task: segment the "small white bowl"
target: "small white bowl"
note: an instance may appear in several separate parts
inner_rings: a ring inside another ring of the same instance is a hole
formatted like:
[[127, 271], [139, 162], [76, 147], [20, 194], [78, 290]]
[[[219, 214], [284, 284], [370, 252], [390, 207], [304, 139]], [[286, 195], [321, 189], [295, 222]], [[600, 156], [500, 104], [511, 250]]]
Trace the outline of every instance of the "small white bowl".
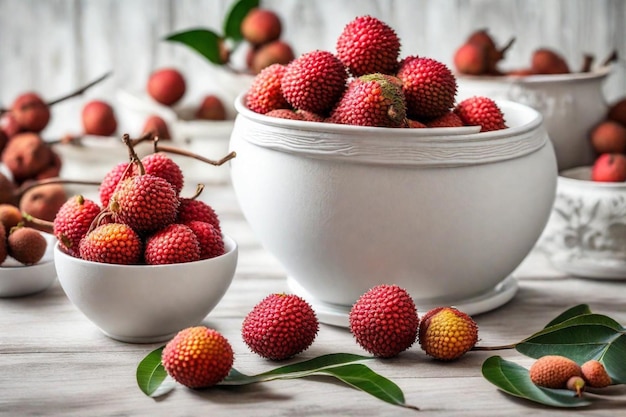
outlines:
[[591, 166], [575, 168], [561, 172], [558, 179], [557, 194], [553, 210], [545, 230], [538, 244], [539, 248], [544, 250], [555, 267], [560, 270], [576, 276], [589, 278], [626, 280], [626, 182], [596, 182], [591, 180]]
[[585, 165], [591, 165], [596, 157], [588, 137], [589, 130], [606, 116], [608, 105], [603, 93], [603, 84], [612, 69], [607, 65], [591, 72], [547, 75], [511, 76], [479, 76], [457, 75], [458, 90], [457, 101], [476, 95], [482, 95], [497, 99], [513, 101], [527, 105], [541, 112], [544, 117], [546, 129], [554, 146], [559, 171]]
[[43, 291], [47, 289], [54, 283], [56, 276], [53, 252], [56, 240], [52, 234], [42, 233], [47, 242], [47, 247], [43, 258], [37, 264], [26, 266], [21, 264], [12, 258], [8, 257], [0, 268], [0, 297], [17, 297], [29, 295]]
[[407, 289], [421, 310], [433, 305], [455, 305], [472, 313], [488, 311], [510, 300], [517, 288], [509, 277], [534, 246], [550, 215], [556, 188], [556, 159], [540, 113], [527, 106], [511, 102], [499, 102], [510, 128], [498, 131], [476, 133], [435, 128], [418, 129], [362, 127], [271, 118], [246, 109], [241, 96], [235, 104], [239, 112], [231, 139], [231, 148], [238, 156], [230, 161], [232, 182], [243, 213], [262, 244], [286, 269], [292, 289], [309, 299], [319, 314], [321, 321], [345, 326], [350, 308], [359, 296], [375, 285], [395, 283]]
[[56, 270], [60, 284], [71, 302], [106, 335], [117, 340], [130, 343], [150, 343], [168, 340], [184, 328], [199, 324], [219, 302], [231, 284], [237, 265], [238, 249], [236, 242], [228, 236], [223, 236], [226, 253], [218, 257], [195, 262], [165, 265], [119, 265], [90, 262], [67, 255], [56, 245], [54, 252]]

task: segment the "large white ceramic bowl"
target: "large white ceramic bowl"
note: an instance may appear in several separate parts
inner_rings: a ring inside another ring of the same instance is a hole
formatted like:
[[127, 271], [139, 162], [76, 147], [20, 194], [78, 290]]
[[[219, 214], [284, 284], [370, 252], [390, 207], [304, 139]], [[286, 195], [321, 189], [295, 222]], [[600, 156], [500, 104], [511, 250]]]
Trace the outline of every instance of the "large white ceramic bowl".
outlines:
[[573, 275], [588, 278], [626, 280], [626, 182], [591, 182], [591, 166], [575, 168], [561, 172], [558, 179], [557, 194], [553, 210], [547, 226], [538, 243], [538, 247], [545, 250], [552, 263], [556, 268]]
[[237, 264], [238, 250], [235, 240], [224, 235], [226, 253], [218, 257], [195, 262], [165, 265], [119, 265], [90, 262], [67, 255], [56, 246], [54, 252], [55, 264], [59, 282], [71, 302], [106, 335], [114, 339], [131, 343], [150, 343], [168, 340], [181, 329], [199, 324], [219, 302], [231, 284]]
[[515, 292], [516, 286], [510, 275], [531, 250], [548, 220], [555, 195], [557, 172], [554, 151], [543, 125], [541, 114], [528, 106], [506, 101], [499, 102], [510, 128], [495, 132], [467, 133], [467, 128], [411, 129], [374, 128], [288, 120], [268, 117], [248, 110], [240, 97], [236, 103], [238, 112], [229, 148], [238, 154], [230, 163], [232, 182], [243, 213], [263, 245], [282, 263], [288, 274], [291, 287], [311, 301], [322, 321], [345, 326], [348, 311], [359, 296], [378, 283], [394, 283], [406, 288], [415, 299], [420, 310], [435, 305], [455, 305], [473, 313], [487, 311], [509, 300]]
[[457, 101], [475, 95], [484, 95], [496, 99], [510, 100], [527, 105], [541, 112], [544, 117], [545, 126], [555, 149], [559, 171], [576, 167], [592, 164], [596, 156], [589, 140], [589, 131], [606, 116], [608, 106], [602, 90], [603, 84], [610, 72], [610, 67], [601, 67], [591, 72], [549, 75], [511, 76], [477, 76], [457, 75], [458, 90]]
[[0, 297], [19, 297], [41, 292], [47, 289], [54, 283], [56, 276], [53, 252], [56, 240], [52, 234], [42, 233], [47, 242], [47, 246], [46, 251], [42, 259], [37, 264], [25, 266], [9, 256], [0, 267]]

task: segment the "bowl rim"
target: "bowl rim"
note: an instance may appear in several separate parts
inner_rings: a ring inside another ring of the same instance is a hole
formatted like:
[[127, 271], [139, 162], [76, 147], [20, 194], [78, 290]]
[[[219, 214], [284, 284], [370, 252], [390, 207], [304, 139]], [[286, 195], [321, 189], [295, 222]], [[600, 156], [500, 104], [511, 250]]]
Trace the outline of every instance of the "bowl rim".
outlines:
[[60, 249], [59, 242], [56, 242], [54, 248], [54, 257], [53, 261], [55, 261], [59, 258], [68, 260], [75, 263], [110, 268], [115, 268], [134, 269], [139, 268], [144, 269], [149, 268], [155, 270], [171, 268], [175, 266], [186, 265], [215, 262], [222, 259], [233, 255], [238, 249], [238, 244], [233, 238], [226, 234], [222, 233], [222, 238], [224, 242], [225, 250], [224, 254], [211, 258], [191, 262], [172, 264], [161, 264], [157, 265], [139, 264], [126, 265], [118, 264], [94, 262], [71, 256]]
[[559, 174], [558, 181], [567, 185], [592, 189], [606, 189], [619, 190], [623, 189], [626, 190], [626, 182], [610, 182], [594, 181], [590, 179], [590, 175], [592, 167], [590, 166], [580, 166], [561, 171]]
[[520, 75], [473, 75], [457, 73], [454, 74], [457, 80], [461, 80], [489, 82], [499, 82], [516, 84], [531, 84], [554, 83], [572, 83], [587, 80], [593, 80], [605, 78], [612, 72], [612, 65], [608, 64], [594, 69], [588, 72], [573, 72], [565, 74], [542, 74]]

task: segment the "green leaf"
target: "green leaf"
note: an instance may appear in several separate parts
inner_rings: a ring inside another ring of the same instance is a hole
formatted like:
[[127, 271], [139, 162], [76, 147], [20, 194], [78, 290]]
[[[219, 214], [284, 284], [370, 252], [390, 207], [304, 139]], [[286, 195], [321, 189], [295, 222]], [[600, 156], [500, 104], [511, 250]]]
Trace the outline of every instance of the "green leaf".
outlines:
[[626, 383], [626, 361], [622, 361], [626, 354], [626, 332], [620, 324], [609, 317], [598, 314], [583, 314], [565, 320], [552, 326], [547, 327], [515, 345], [517, 351], [532, 358], [537, 358], [547, 355], [561, 355], [569, 358], [581, 364], [591, 359], [596, 359], [603, 363], [615, 383]]
[[243, 40], [243, 37], [241, 31], [241, 23], [249, 12], [251, 9], [259, 7], [260, 1], [258, 0], [240, 0], [234, 4], [224, 21], [223, 33], [225, 38], [231, 39], [236, 42]]
[[561, 323], [571, 318], [581, 315], [587, 314], [591, 314], [591, 310], [587, 304], [581, 304], [570, 308], [555, 318], [545, 326], [547, 328]]
[[212, 31], [207, 29], [197, 28], [199, 29], [192, 29], [168, 35], [165, 39], [166, 41], [177, 42], [186, 46], [200, 54], [214, 64], [219, 65], [223, 64], [220, 51], [220, 45], [221, 39], [219, 35]]
[[591, 404], [589, 401], [575, 396], [574, 392], [567, 390], [561, 390], [549, 389], [537, 386], [530, 379], [528, 370], [521, 366], [509, 361], [504, 360], [499, 356], [493, 356], [484, 361], [482, 368], [482, 373], [485, 378], [504, 392], [513, 396], [549, 406], [566, 408], [587, 406]]
[[[161, 347], [149, 353], [139, 364], [136, 371], [136, 377], [139, 387], [144, 394], [152, 397], [167, 377], [167, 373], [161, 363], [161, 354], [164, 347]], [[159, 395], [166, 393], [160, 391]]]

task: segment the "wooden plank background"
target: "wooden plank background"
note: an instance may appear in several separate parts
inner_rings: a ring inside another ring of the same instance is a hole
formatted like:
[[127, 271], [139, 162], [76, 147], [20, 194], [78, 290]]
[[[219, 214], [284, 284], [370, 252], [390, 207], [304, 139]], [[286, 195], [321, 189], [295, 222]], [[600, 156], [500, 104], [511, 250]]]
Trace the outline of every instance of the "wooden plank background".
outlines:
[[[190, 85], [189, 97], [196, 97], [215, 88], [216, 68], [185, 47], [161, 41], [165, 34], [193, 27], [208, 27], [219, 31], [223, 17], [233, 4], [231, 0], [0, 0], [0, 104], [7, 106], [21, 91], [34, 90], [51, 99], [62, 95], [110, 70], [114, 71], [113, 76], [87, 93], [84, 97], [55, 106], [52, 122], [45, 134], [54, 135], [80, 129], [80, 108], [85, 99], [99, 97], [115, 102], [118, 89], [143, 91], [149, 71], [161, 66], [175, 65], [184, 71]], [[504, 43], [514, 35], [517, 40], [506, 60], [506, 67], [521, 67], [529, 62], [532, 51], [540, 46], [558, 49], [575, 69], [581, 65], [583, 53], [593, 53], [600, 61], [616, 48], [622, 58], [605, 84], [606, 97], [610, 101], [626, 95], [626, 2], [619, 0], [368, 0], [264, 0], [261, 5], [274, 10], [282, 17], [284, 25], [283, 38], [290, 42], [298, 54], [315, 49], [334, 50], [335, 41], [345, 24], [358, 15], [371, 14], [384, 20], [396, 30], [402, 39], [402, 55], [415, 54], [435, 58], [451, 66], [453, 52], [471, 31], [480, 28], [488, 28], [499, 43]]]

